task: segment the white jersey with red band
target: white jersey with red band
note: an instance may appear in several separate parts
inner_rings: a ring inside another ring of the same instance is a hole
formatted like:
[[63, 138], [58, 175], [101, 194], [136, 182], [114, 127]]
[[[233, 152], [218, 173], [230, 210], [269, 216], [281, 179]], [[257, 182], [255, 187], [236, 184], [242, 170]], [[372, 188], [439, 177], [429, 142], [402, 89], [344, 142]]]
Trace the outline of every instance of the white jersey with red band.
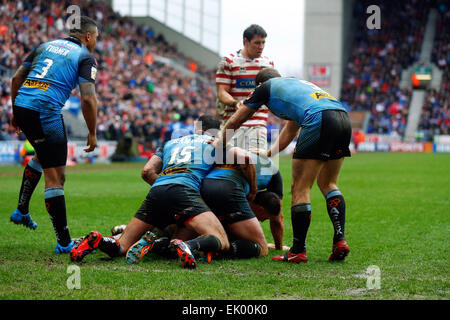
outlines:
[[[231, 87], [230, 94], [235, 100], [245, 100], [253, 91], [256, 87], [255, 82], [255, 78], [257, 73], [264, 68], [274, 68], [274, 63], [265, 56], [253, 59], [244, 58], [239, 50], [238, 52], [223, 57], [218, 66], [216, 74], [216, 85], [228, 85]], [[268, 107], [262, 106], [251, 118], [242, 124], [242, 126], [249, 127], [261, 126], [266, 127], [268, 116]], [[235, 113], [236, 108], [231, 106], [225, 105], [219, 101], [217, 101], [217, 106], [218, 112], [221, 117], [222, 125]]]

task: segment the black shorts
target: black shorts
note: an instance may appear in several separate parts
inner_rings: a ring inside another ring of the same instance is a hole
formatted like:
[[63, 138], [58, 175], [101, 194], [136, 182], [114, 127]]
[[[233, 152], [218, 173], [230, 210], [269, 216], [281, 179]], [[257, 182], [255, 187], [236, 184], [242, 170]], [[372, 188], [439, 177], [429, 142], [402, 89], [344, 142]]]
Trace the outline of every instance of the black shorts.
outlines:
[[42, 168], [50, 168], [62, 166], [65, 166], [67, 161], [67, 137], [64, 123], [62, 115], [58, 114], [53, 114], [38, 112], [30, 109], [14, 106], [13, 108], [14, 118], [15, 122], [23, 132], [28, 140], [34, 148]]
[[351, 136], [351, 123], [347, 113], [339, 110], [325, 110], [311, 115], [307, 121], [303, 124], [295, 149], [293, 159], [306, 159], [333, 160], [351, 156], [349, 147]]
[[203, 181], [201, 191], [201, 196], [214, 213], [223, 224], [231, 224], [236, 222], [250, 219], [255, 217], [246, 198], [245, 192], [242, 187], [238, 186], [235, 182], [227, 180], [221, 179], [205, 178]]
[[171, 224], [176, 224], [181, 227], [185, 225], [190, 220], [197, 215], [206, 212], [211, 211], [202, 199], [197, 191], [183, 185], [175, 184], [168, 184], [166, 185], [160, 185], [152, 187], [146, 198], [136, 213], [135, 218], [162, 229]]
[[283, 199], [283, 182], [282, 177], [280, 172], [278, 171], [274, 176], [273, 174], [272, 178], [267, 186], [266, 191], [272, 192], [276, 194], [281, 199]]

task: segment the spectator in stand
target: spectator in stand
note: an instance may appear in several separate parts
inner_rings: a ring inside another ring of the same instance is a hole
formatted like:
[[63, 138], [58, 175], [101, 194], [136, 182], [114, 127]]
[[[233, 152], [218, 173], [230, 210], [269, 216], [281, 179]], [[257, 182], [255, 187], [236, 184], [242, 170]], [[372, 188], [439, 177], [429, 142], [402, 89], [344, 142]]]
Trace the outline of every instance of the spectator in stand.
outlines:
[[[96, 88], [98, 96], [98, 139], [119, 139], [128, 129], [141, 144], [150, 139], [156, 147], [161, 145], [165, 137], [164, 133], [174, 120], [168, 116], [178, 112], [185, 119], [198, 117], [199, 114], [214, 114], [215, 102], [215, 70], [209, 70], [180, 53], [175, 46], [168, 43], [163, 36], [157, 36], [151, 28], [135, 25], [131, 20], [116, 13], [108, 5], [101, 1], [81, 0], [77, 2], [81, 9], [81, 14], [90, 16], [105, 26], [94, 53], [99, 66], [98, 81]], [[64, 23], [70, 15], [65, 11], [72, 2], [65, 0], [56, 2], [44, 0], [21, 1], [17, 2], [2, 0], [0, 4], [0, 66], [0, 70], [15, 69], [21, 64], [22, 58], [34, 47], [52, 38], [64, 37]], [[10, 100], [10, 87], [8, 81], [0, 80], [1, 95], [0, 106], [0, 125], [11, 139], [18, 139], [17, 135], [3, 123], [9, 123], [11, 111]], [[157, 56], [163, 56], [183, 65], [188, 69], [190, 65], [196, 64], [195, 76], [185, 76], [173, 68], [158, 61]]]
[[404, 132], [412, 89], [399, 89], [401, 71], [416, 61], [419, 56], [428, 13], [433, 1], [427, 0], [423, 1], [413, 0], [398, 2], [383, 0], [377, 2], [381, 9], [382, 19], [381, 30], [371, 30], [366, 27], [366, 8], [373, 3], [369, 0], [358, 0], [355, 5], [354, 17], [357, 25], [354, 41], [345, 73], [341, 94], [341, 100], [350, 107], [350, 111], [362, 111], [366, 110], [371, 112], [371, 119], [369, 123], [368, 133], [378, 133], [402, 136]]

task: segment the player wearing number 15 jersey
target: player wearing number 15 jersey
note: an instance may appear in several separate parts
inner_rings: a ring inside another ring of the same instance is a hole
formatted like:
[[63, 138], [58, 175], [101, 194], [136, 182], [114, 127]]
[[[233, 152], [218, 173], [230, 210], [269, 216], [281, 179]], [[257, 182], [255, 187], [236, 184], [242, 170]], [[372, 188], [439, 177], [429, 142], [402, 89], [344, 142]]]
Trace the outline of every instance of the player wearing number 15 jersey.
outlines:
[[45, 204], [53, 224], [57, 240], [56, 253], [62, 253], [69, 252], [73, 246], [67, 224], [64, 192], [65, 168], [67, 157], [67, 138], [61, 110], [74, 88], [79, 85], [80, 90], [82, 111], [89, 131], [86, 152], [93, 151], [97, 143], [96, 132], [97, 103], [95, 94], [96, 62], [92, 54], [96, 45], [98, 34], [98, 29], [95, 21], [87, 17], [82, 16], [75, 20], [75, 27], [69, 30], [69, 37], [44, 43], [35, 48], [28, 56], [12, 78], [12, 97], [13, 113], [11, 124], [17, 132], [22, 131], [33, 146], [36, 152], [35, 156], [25, 168], [19, 198], [18, 206], [11, 216], [11, 221], [35, 229], [38, 225], [32, 220], [28, 210], [29, 202], [33, 192], [43, 172], [45, 177]]

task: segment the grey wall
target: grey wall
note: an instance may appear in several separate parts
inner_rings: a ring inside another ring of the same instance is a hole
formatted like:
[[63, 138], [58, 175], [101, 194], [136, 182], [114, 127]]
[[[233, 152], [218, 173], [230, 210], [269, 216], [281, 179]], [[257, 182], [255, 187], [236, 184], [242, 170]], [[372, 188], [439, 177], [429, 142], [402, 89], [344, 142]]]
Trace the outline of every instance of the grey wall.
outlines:
[[156, 35], [162, 34], [169, 43], [176, 44], [179, 51], [192, 59], [201, 65], [215, 69], [220, 59], [218, 54], [196, 42], [154, 19], [150, 17], [132, 17], [133, 21], [138, 24], [152, 27]]
[[352, 11], [354, 0], [305, 0], [305, 29], [303, 78], [308, 80], [308, 66], [312, 64], [327, 64], [331, 66], [330, 85], [321, 87], [332, 95], [339, 99], [343, 75], [348, 57], [348, 52], [351, 46], [353, 33], [351, 32], [352, 24]]

